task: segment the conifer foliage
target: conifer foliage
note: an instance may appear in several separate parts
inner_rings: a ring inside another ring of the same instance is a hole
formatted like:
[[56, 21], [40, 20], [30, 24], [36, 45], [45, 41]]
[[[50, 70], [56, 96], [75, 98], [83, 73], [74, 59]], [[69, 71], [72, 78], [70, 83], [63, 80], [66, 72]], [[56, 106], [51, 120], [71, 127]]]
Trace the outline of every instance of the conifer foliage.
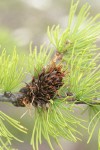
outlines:
[[[90, 16], [89, 12], [90, 8], [89, 4], [85, 3], [79, 11], [76, 19], [75, 15], [77, 9], [79, 1], [75, 3], [72, 2], [70, 10], [68, 24], [64, 31], [58, 26], [48, 27], [47, 32], [50, 42], [51, 43], [47, 46], [43, 44], [38, 51], [37, 46], [32, 50], [31, 48], [28, 56], [24, 55], [20, 58], [15, 49], [12, 55], [7, 55], [5, 49], [0, 56], [0, 102], [11, 102], [14, 106], [19, 107], [26, 107], [34, 109], [33, 119], [34, 121], [32, 135], [30, 142], [32, 146], [33, 150], [39, 150], [39, 145], [41, 145], [43, 137], [47, 141], [51, 149], [54, 150], [53, 143], [52, 145], [51, 139], [54, 139], [60, 148], [63, 149], [60, 143], [60, 137], [70, 141], [77, 142], [77, 140], [82, 140], [82, 133], [78, 129], [79, 127], [82, 128], [88, 132], [89, 136], [87, 143], [89, 143], [96, 127], [100, 122], [100, 63], [99, 65], [100, 57], [100, 53], [98, 53], [100, 49], [96, 45], [96, 40], [98, 39], [100, 32], [100, 24], [97, 20], [100, 18], [100, 14], [98, 14], [94, 17]], [[0, 111], [0, 150], [9, 150], [12, 140], [17, 140], [21, 142], [21, 140], [11, 133], [9, 129], [5, 126], [5, 122], [22, 132], [27, 134], [27, 129], [14, 119]], [[88, 110], [89, 117], [90, 121], [89, 120], [88, 126], [83, 125], [87, 121], [80, 118], [82, 118], [81, 114], [76, 116], [74, 111], [77, 111], [79, 104], [85, 104], [86, 108], [84, 111], [84, 113]], [[98, 150], [100, 150], [100, 130], [99, 128], [98, 137]], [[30, 72], [30, 81], [26, 81], [26, 77]], [[25, 81], [25, 84], [22, 82]]]

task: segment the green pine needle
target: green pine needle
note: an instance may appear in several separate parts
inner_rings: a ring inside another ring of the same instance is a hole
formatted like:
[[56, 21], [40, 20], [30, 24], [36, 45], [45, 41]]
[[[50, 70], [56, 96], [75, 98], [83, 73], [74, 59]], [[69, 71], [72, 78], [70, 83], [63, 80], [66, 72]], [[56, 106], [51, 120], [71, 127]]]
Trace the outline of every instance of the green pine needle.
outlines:
[[12, 134], [7, 128], [4, 123], [5, 123], [5, 121], [9, 123], [11, 126], [20, 131], [24, 133], [27, 133], [27, 129], [21, 125], [20, 124], [18, 121], [13, 119], [7, 115], [0, 111], [0, 138], [1, 136], [0, 140], [1, 150], [3, 146], [6, 150], [8, 150], [8, 146], [7, 147], [5, 143], [7, 143], [7, 145], [12, 145], [11, 144], [12, 140], [16, 140], [20, 142], [22, 142], [22, 140], [21, 140]]
[[[100, 98], [100, 75], [99, 77], [100, 71], [100, 65], [97, 66], [96, 64], [98, 63], [100, 58], [100, 54], [97, 55], [93, 58], [88, 56], [92, 54], [87, 53], [87, 49], [85, 49], [81, 52], [81, 56], [79, 52], [76, 56], [75, 53], [75, 49], [73, 48], [72, 54], [69, 60], [67, 60], [67, 67], [70, 73], [69, 78], [68, 76], [66, 77], [67, 79], [66, 83], [69, 90], [70, 91], [73, 93], [78, 101], [84, 101], [88, 103], [88, 102], [92, 102], [94, 99], [95, 98]], [[63, 58], [66, 59], [66, 58], [67, 57]]]
[[42, 46], [41, 44], [39, 51], [36, 46], [33, 51], [32, 49], [32, 45], [30, 45], [30, 52], [28, 58], [28, 67], [27, 65], [28, 69], [27, 68], [28, 71], [29, 72], [36, 77], [39, 75], [39, 74], [43, 69], [49, 62], [53, 53], [53, 50], [48, 48], [50, 47], [49, 46], [45, 48], [45, 47], [44, 43]]
[[[88, 143], [89, 143], [93, 135], [95, 129], [97, 125], [100, 120], [100, 111], [98, 111], [94, 116], [90, 122], [88, 128], [89, 138], [87, 142]], [[95, 123], [94, 121], [95, 119]]]
[[[89, 114], [91, 118], [88, 128], [89, 137], [88, 144], [91, 139], [97, 125], [100, 120], [100, 111], [90, 103], [96, 102], [98, 102], [100, 98], [100, 67], [99, 62], [100, 58], [100, 54], [97, 54], [100, 49], [96, 47], [96, 40], [100, 33], [100, 23], [97, 21], [100, 17], [100, 13], [94, 17], [90, 17], [89, 11], [91, 7], [87, 3], [81, 8], [77, 16], [75, 16], [77, 9], [79, 1], [74, 4], [72, 0], [72, 2], [69, 16], [68, 25], [64, 31], [58, 26], [53, 26], [52, 28], [48, 27], [48, 35], [50, 42], [56, 49], [60, 53], [62, 53], [61, 63], [59, 59], [59, 61], [63, 66], [66, 71], [66, 76], [64, 79], [64, 84], [58, 92], [62, 97], [66, 95], [68, 91], [72, 93], [72, 97], [74, 97], [76, 101], [73, 102], [73, 104], [68, 105], [67, 99], [69, 97], [54, 99], [50, 100], [50, 105], [48, 110], [41, 108], [35, 108], [34, 117], [34, 126], [31, 140], [31, 144], [34, 150], [39, 150], [38, 146], [42, 143], [43, 136], [48, 143], [51, 149], [51, 150], [55, 150], [51, 141], [53, 138], [62, 150], [63, 149], [59, 141], [60, 137], [61, 138], [75, 142], [80, 139], [82, 135], [78, 129], [79, 127], [86, 128], [81, 124], [83, 124], [83, 120], [76, 117], [74, 115], [75, 102], [84, 102], [91, 107], [91, 110], [94, 111], [95, 115]], [[44, 67], [46, 67], [52, 60], [53, 49], [48, 46], [47, 47], [43, 44], [38, 51], [37, 46], [32, 51], [32, 45], [30, 45], [30, 52], [28, 56], [23, 58], [25, 64], [22, 68], [21, 64], [21, 60], [18, 54], [14, 51], [11, 58], [11, 55], [7, 55], [5, 49], [2, 53], [0, 57], [0, 88], [1, 92], [7, 91], [11, 91], [17, 88], [21, 83], [26, 75], [26, 71], [36, 78], [40, 74]], [[10, 125], [14, 127], [20, 131], [26, 133], [26, 129], [21, 126], [17, 121], [11, 118], [0, 111], [0, 135], [4, 140], [0, 139], [1, 149], [6, 148], [4, 149], [8, 150], [7, 144], [4, 144], [5, 141], [10, 145], [13, 139], [17, 140], [21, 142], [21, 140], [13, 135], [7, 128], [4, 123], [6, 120]], [[100, 140], [100, 130], [98, 136], [99, 142]], [[100, 150], [100, 142], [97, 143]]]
[[[58, 26], [53, 26], [50, 30], [50, 27], [49, 26], [47, 31], [50, 42], [54, 45], [57, 50], [62, 53], [65, 52], [67, 52], [68, 59], [69, 57], [69, 56], [72, 51], [73, 47], [75, 48], [75, 52], [77, 53], [82, 51], [83, 49], [87, 48], [89, 51], [89, 49], [94, 47], [94, 45], [95, 41], [100, 34], [100, 23], [96, 21], [100, 18], [100, 14], [99, 14], [94, 17], [89, 17], [89, 12], [90, 6], [87, 4], [83, 5], [83, 6], [80, 10], [77, 16], [77, 20], [75, 17], [75, 14], [77, 10], [78, 4], [78, 2], [75, 4], [72, 3], [70, 11], [70, 13], [67, 28], [62, 32], [61, 28]], [[78, 42], [77, 43], [77, 44], [74, 43]]]
[[[50, 30], [50, 27], [48, 27], [48, 36], [50, 41], [55, 47], [58, 52], [63, 53], [62, 61], [67, 65], [63, 66], [69, 71], [69, 75], [66, 75], [66, 79], [64, 80], [65, 84], [61, 89], [61, 91], [65, 92], [69, 91], [73, 94], [77, 101], [83, 101], [88, 104], [89, 102], [93, 102], [95, 98], [99, 98], [100, 96], [100, 73], [99, 68], [100, 70], [100, 65], [97, 66], [98, 61], [99, 63], [100, 58], [100, 54], [97, 55], [98, 48], [95, 45], [96, 40], [99, 35], [100, 31], [100, 25], [97, 21], [100, 16], [100, 15], [96, 15], [95, 17], [90, 17], [89, 19], [89, 11], [90, 7], [87, 3], [81, 8], [76, 20], [75, 15], [78, 5], [79, 1], [75, 4], [72, 2], [67, 29], [66, 27], [65, 31], [61, 32], [61, 28], [58, 26], [53, 26]], [[41, 137], [43, 136], [47, 141], [51, 149], [54, 150], [53, 146], [51, 142], [51, 136], [60, 146], [59, 139], [61, 137], [62, 137], [68, 140], [76, 142], [79, 138], [78, 139], [77, 134], [81, 135], [80, 134], [77, 130], [77, 126], [82, 126], [80, 120], [72, 115], [70, 111], [72, 111], [74, 106], [75, 106], [74, 103], [70, 109], [63, 103], [63, 99], [62, 101], [56, 100], [55, 101], [51, 100], [51, 106], [47, 112], [40, 109], [37, 109], [35, 113], [35, 122], [31, 141], [31, 145], [32, 145], [34, 150], [38, 150], [38, 145], [41, 144]], [[88, 130], [90, 135], [89, 138], [88, 142], [89, 142], [93, 134], [95, 128], [99, 120], [98, 118], [94, 125], [92, 131]], [[90, 124], [88, 129], [90, 129], [90, 127], [94, 118], [93, 119]]]
[[21, 64], [19, 64], [23, 62], [21, 61], [22, 59], [23, 61], [22, 57], [21, 60], [19, 58], [19, 57], [15, 50], [14, 49], [12, 56], [8, 55], [7, 55], [5, 50], [3, 50], [1, 55], [0, 56], [0, 88], [1, 92], [4, 91], [11, 91], [18, 87], [23, 79], [24, 79], [25, 73], [23, 68]]
[[38, 150], [38, 145], [42, 143], [42, 135], [44, 138], [48, 143], [51, 149], [54, 150], [53, 146], [51, 142], [51, 138], [53, 138], [61, 148], [62, 150], [61, 144], [60, 146], [59, 138], [61, 138], [61, 137], [71, 141], [76, 142], [78, 140], [80, 140], [80, 136], [82, 136], [82, 135], [77, 129], [77, 127], [85, 127], [80, 123], [84, 121], [76, 117], [72, 114], [72, 110], [70, 110], [70, 107], [66, 106], [66, 102], [63, 102], [63, 99], [62, 101], [57, 99], [58, 100], [55, 100], [48, 110], [49, 111], [44, 110], [41, 108], [36, 109], [35, 112], [34, 119], [35, 121], [32, 136], [31, 141], [31, 145], [32, 145], [34, 150]]
[[98, 139], [98, 150], [100, 150], [100, 130], [99, 128]]

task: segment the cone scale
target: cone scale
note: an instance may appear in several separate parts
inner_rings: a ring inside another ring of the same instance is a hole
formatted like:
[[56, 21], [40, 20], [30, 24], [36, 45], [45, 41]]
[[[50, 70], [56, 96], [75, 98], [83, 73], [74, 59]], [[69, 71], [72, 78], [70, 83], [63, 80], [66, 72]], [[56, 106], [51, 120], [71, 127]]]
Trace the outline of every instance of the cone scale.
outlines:
[[48, 67], [43, 69], [41, 73], [39, 74], [37, 78], [33, 77], [31, 82], [28, 85], [27, 83], [25, 88], [24, 86], [20, 91], [22, 94], [23, 92], [23, 98], [19, 101], [21, 101], [23, 106], [29, 104], [31, 104], [36, 107], [47, 108], [49, 107], [50, 99], [53, 99], [54, 97], [57, 93], [57, 92], [63, 84], [63, 79], [65, 75], [65, 73], [66, 72], [62, 71], [62, 66], [60, 65], [55, 65], [57, 64], [53, 62], [53, 63], [48, 66]]

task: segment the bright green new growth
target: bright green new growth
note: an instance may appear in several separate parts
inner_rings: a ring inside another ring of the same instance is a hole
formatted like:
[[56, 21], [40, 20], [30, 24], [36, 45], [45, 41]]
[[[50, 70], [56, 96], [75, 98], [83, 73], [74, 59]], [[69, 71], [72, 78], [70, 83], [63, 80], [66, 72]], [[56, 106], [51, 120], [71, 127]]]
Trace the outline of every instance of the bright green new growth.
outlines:
[[9, 123], [11, 126], [20, 131], [24, 133], [28, 133], [26, 131], [26, 127], [25, 129], [22, 125], [21, 126], [19, 122], [13, 119], [2, 112], [0, 110], [0, 150], [5, 150], [3, 149], [8, 150], [9, 150], [8, 145], [9, 144], [10, 146], [13, 139], [21, 142], [23, 141], [21, 140], [12, 134], [7, 128], [4, 124], [5, 121]]
[[61, 28], [58, 26], [53, 26], [50, 31], [50, 27], [48, 27], [48, 36], [50, 40], [50, 41], [55, 47], [59, 52], [64, 53], [62, 52], [67, 52], [67, 56], [69, 57], [72, 52], [74, 46], [74, 48], [76, 53], [80, 53], [83, 50], [87, 48], [87, 51], [89, 51], [93, 49], [95, 45], [96, 44], [94, 44], [96, 40], [100, 33], [100, 23], [95, 21], [100, 18], [100, 14], [99, 14], [94, 17], [92, 17], [88, 18], [90, 13], [89, 12], [90, 6], [87, 4], [83, 5], [83, 6], [80, 10], [80, 11], [77, 16], [77, 18], [76, 20], [75, 14], [79, 1], [75, 4], [74, 5], [72, 1], [72, 3], [69, 16], [68, 24], [66, 29], [62, 32]]
[[[89, 139], [88, 139], [87, 143], [89, 143], [92, 137], [93, 133], [98, 123], [99, 123], [100, 120], [100, 110], [96, 108], [94, 110], [95, 111], [95, 115], [92, 118], [90, 122], [88, 127], [88, 132], [90, 136], [89, 136]], [[98, 140], [98, 145], [100, 145], [100, 141]], [[98, 135], [99, 136], [99, 134]], [[100, 130], [100, 129], [99, 130]], [[99, 147], [98, 148], [99, 148]], [[98, 149], [99, 150], [99, 149]]]
[[[62, 62], [66, 63], [65, 67], [68, 71], [69, 69], [69, 75], [70, 76], [66, 75], [66, 79], [64, 81], [66, 86], [62, 87], [62, 91], [68, 91], [72, 93], [76, 99], [76, 101], [80, 101], [84, 102], [88, 104], [89, 103], [95, 102], [95, 98], [99, 99], [100, 95], [100, 66], [99, 64], [97, 68], [97, 63], [99, 62], [100, 58], [100, 54], [97, 55], [98, 48], [97, 48], [95, 44], [96, 40], [100, 33], [100, 23], [96, 22], [100, 15], [95, 16], [97, 17], [92, 17], [88, 18], [89, 16], [89, 11], [90, 7], [87, 3], [82, 7], [78, 15], [77, 20], [75, 20], [75, 14], [78, 4], [78, 2], [75, 4], [72, 3], [69, 17], [68, 26], [62, 34], [59, 26], [53, 26], [51, 30], [48, 26], [48, 34], [50, 41], [50, 43], [54, 45], [57, 51], [63, 54]], [[53, 148], [49, 137], [53, 137], [57, 142], [60, 147], [61, 147], [60, 143], [59, 142], [59, 137], [62, 137], [68, 140], [76, 142], [75, 141], [77, 140], [76, 133], [75, 134], [77, 127], [82, 124], [81, 123], [76, 121], [75, 116], [72, 115], [72, 122], [75, 122], [71, 124], [68, 119], [68, 110], [69, 112], [70, 114], [74, 106], [69, 110], [65, 103], [67, 101], [64, 99], [60, 100], [60, 99], [56, 101], [58, 102], [54, 102], [49, 110], [49, 111], [44, 113], [40, 111], [40, 112], [36, 111], [35, 114], [35, 123], [32, 136], [31, 143], [33, 145], [33, 149], [39, 150], [38, 149], [38, 144], [41, 144], [41, 135], [45, 136], [44, 137], [48, 142], [52, 150]], [[98, 115], [94, 117], [98, 119], [94, 125], [92, 119], [91, 121], [88, 128], [88, 132], [90, 136], [89, 137], [89, 142], [93, 134], [95, 128], [100, 118], [97, 118]], [[43, 119], [42, 117], [42, 113], [47, 118]], [[92, 124], [93, 129], [91, 132], [90, 128]], [[91, 109], [97, 109], [93, 105]], [[61, 101], [63, 102], [63, 106], [61, 105]], [[61, 111], [58, 114], [58, 109]], [[95, 114], [98, 114], [99, 110], [95, 112], [98, 112]], [[49, 115], [52, 119], [50, 121]], [[68, 126], [68, 123], [70, 123], [70, 126]], [[52, 107], [52, 111], [50, 111], [50, 110]], [[59, 105], [60, 109], [59, 108], [57, 108]], [[98, 103], [100, 103], [99, 100]], [[67, 126], [67, 131], [66, 129]], [[34, 143], [35, 140], [35, 145]]]
[[[67, 28], [62, 32], [60, 27], [53, 26], [52, 28], [48, 27], [48, 35], [51, 43], [55, 48], [58, 52], [62, 54], [62, 58], [60, 62], [63, 66], [64, 69], [68, 71], [64, 79], [64, 84], [58, 92], [62, 97], [50, 100], [50, 106], [48, 111], [44, 109], [40, 108], [35, 108], [34, 115], [34, 126], [31, 141], [31, 145], [33, 146], [33, 150], [39, 150], [38, 145], [42, 143], [42, 136], [47, 141], [51, 149], [54, 150], [51, 140], [52, 137], [62, 150], [62, 146], [60, 145], [59, 138], [63, 138], [75, 142], [80, 139], [82, 134], [76, 129], [79, 127], [85, 128], [82, 126], [83, 120], [78, 118], [74, 114], [74, 108], [76, 107], [75, 102], [85, 102], [90, 111], [89, 115], [91, 120], [89, 124], [88, 129], [89, 136], [88, 143], [91, 139], [97, 124], [100, 122], [100, 106], [94, 106], [95, 101], [100, 104], [100, 65], [96, 66], [99, 62], [100, 58], [100, 54], [97, 54], [99, 49], [97, 48], [95, 43], [100, 33], [100, 23], [97, 22], [97, 20], [100, 16], [100, 15], [93, 17], [89, 17], [89, 11], [90, 7], [87, 3], [81, 8], [78, 14], [77, 19], [75, 15], [78, 6], [78, 2], [74, 4], [72, 1], [70, 12]], [[30, 47], [30, 52], [28, 56], [23, 57], [23, 61], [25, 61], [24, 66], [20, 65], [21, 64], [19, 56], [14, 50], [13, 56], [7, 56], [5, 51], [3, 51], [0, 57], [0, 85], [1, 91], [11, 91], [17, 87], [25, 80], [25, 76], [30, 73], [36, 77], [40, 74], [44, 67], [51, 63], [50, 62], [52, 57], [53, 51], [50, 47], [50, 45], [45, 48], [45, 44], [40, 47], [39, 53], [36, 46], [33, 51]], [[16, 139], [5, 127], [2, 116], [4, 116], [6, 120], [10, 123], [14, 122], [14, 126], [19, 129], [22, 127], [14, 120], [12, 120], [9, 116], [9, 120], [2, 112], [0, 112], [1, 124], [1, 128], [5, 132], [7, 136], [5, 136], [7, 142], [10, 141], [9, 144], [11, 144], [11, 139]], [[72, 104], [68, 104], [71, 102], [67, 102], [68, 96], [66, 97], [67, 92], [72, 93], [75, 100]], [[100, 130], [99, 128], [98, 139], [98, 150], [100, 149]], [[0, 139], [1, 144], [4, 146], [2, 140]], [[6, 135], [0, 131], [2, 134]]]
[[25, 75], [25, 73], [22, 66], [21, 65], [22, 61], [18, 59], [20, 58], [19, 57], [17, 53], [16, 52], [15, 50], [12, 55], [12, 56], [6, 54], [6, 51], [4, 50], [1, 55], [0, 58], [0, 88], [1, 92], [4, 91], [11, 91], [18, 87], [21, 83]]
[[64, 138], [67, 140], [69, 140], [75, 142], [78, 140], [82, 140], [79, 138], [83, 135], [78, 131], [80, 130], [77, 130], [77, 126], [85, 128], [84, 127], [84, 126], [80, 123], [84, 121], [76, 117], [72, 114], [73, 112], [72, 108], [71, 110], [72, 105], [68, 107], [68, 106], [64, 105], [66, 104], [66, 100], [59, 99], [55, 99], [55, 102], [54, 100], [53, 104], [51, 100], [51, 105], [48, 111], [44, 111], [40, 108], [35, 110], [35, 114], [34, 118], [35, 120], [34, 127], [32, 135], [31, 143], [33, 147], [34, 150], [38, 150], [38, 145], [42, 143], [42, 135], [46, 141], [47, 140], [48, 143], [51, 149], [54, 150], [51, 140], [52, 137], [60, 147], [62, 149], [63, 149], [61, 145], [60, 146], [59, 138], [63, 137]]
[[98, 150], [100, 149], [100, 130], [99, 128], [98, 139]]
[[39, 53], [37, 47], [34, 48], [34, 50], [32, 50], [32, 45], [30, 45], [30, 51], [28, 59], [28, 65], [27, 68], [28, 66], [28, 71], [33, 75], [36, 77], [38, 76], [38, 75], [49, 62], [53, 52], [51, 48], [50, 50], [49, 47], [46, 47], [46, 49], [44, 44], [40, 46], [40, 48]]
[[81, 57], [79, 52], [76, 56], [75, 53], [75, 49], [73, 49], [72, 54], [67, 62], [70, 67], [70, 76], [68, 77], [66, 77], [66, 79], [68, 86], [68, 91], [72, 92], [78, 101], [82, 101], [87, 102], [85, 103], [96, 101], [93, 99], [100, 97], [100, 65], [96, 66], [96, 63], [99, 63], [100, 58], [100, 54], [96, 55], [94, 58], [88, 59], [86, 55], [87, 55], [87, 49], [84, 49], [81, 53]]

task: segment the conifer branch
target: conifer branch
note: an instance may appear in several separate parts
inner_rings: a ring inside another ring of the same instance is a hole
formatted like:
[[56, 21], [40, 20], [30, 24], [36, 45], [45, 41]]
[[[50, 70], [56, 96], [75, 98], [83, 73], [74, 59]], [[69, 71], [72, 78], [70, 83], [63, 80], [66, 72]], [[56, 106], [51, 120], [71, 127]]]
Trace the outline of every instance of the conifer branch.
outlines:
[[6, 93], [0, 94], [0, 102], [9, 102], [13, 104], [15, 106], [19, 106], [18, 103], [18, 102], [23, 96], [23, 94], [19, 92], [17, 93], [13, 93], [13, 94], [9, 92], [4, 92]]
[[[24, 105], [23, 105], [20, 103], [19, 103], [24, 96], [24, 94], [20, 92], [14, 93], [13, 94], [9, 92], [4, 92], [6, 93], [0, 94], [0, 102], [8, 102], [13, 104], [14, 106], [19, 107], [24, 107]], [[77, 100], [74, 96], [68, 96], [64, 97], [59, 97], [62, 98], [66, 99], [65, 98], [67, 99], [65, 101], [69, 103], [67, 104], [73, 104], [71, 103], [78, 104], [83, 104], [92, 106], [95, 105], [100, 105], [100, 102], [96, 100], [92, 102], [88, 102], [82, 101]]]
[[[100, 13], [94, 17], [89, 16], [89, 11], [90, 7], [86, 2], [85, 6], [84, 4], [77, 15], [77, 20], [75, 13], [76, 13], [79, 1], [75, 3], [72, 1], [67, 27], [62, 32], [62, 28], [59, 26], [48, 27], [48, 31], [47, 31], [50, 43], [49, 45], [41, 45], [39, 51], [36, 46], [33, 50], [30, 44], [30, 51], [29, 55], [21, 56], [21, 57], [14, 51], [11, 56], [7, 55], [6, 51], [4, 49], [0, 56], [0, 91], [5, 93], [0, 93], [0, 102], [5, 102], [12, 103], [14, 106], [19, 107], [31, 106], [32, 104], [35, 108], [34, 115], [34, 126], [30, 144], [31, 144], [34, 150], [38, 150], [38, 145], [42, 143], [42, 137], [47, 141], [51, 149], [54, 150], [51, 140], [51, 138], [55, 140], [62, 150], [62, 147], [59, 141], [59, 137], [75, 142], [78, 140], [80, 140], [81, 132], [78, 131], [78, 127], [83, 127], [81, 128], [87, 129], [83, 124], [84, 120], [79, 118], [75, 116], [74, 111], [72, 106], [83, 104], [87, 106], [91, 106], [89, 115], [91, 119], [88, 128], [89, 138], [88, 142], [89, 142], [97, 125], [100, 120], [100, 109], [96, 106], [98, 105], [100, 106], [100, 64], [99, 65], [100, 55], [98, 52], [99, 48], [96, 47], [96, 41], [100, 34], [100, 23], [97, 21], [100, 17]], [[4, 122], [5, 120], [11, 125], [17, 129], [23, 131], [18, 122], [0, 111], [0, 115], [1, 120], [0, 125], [0, 137], [1, 135], [3, 140], [5, 138], [8, 142], [14, 139], [20, 140], [8, 132], [10, 131], [5, 127]], [[23, 81], [26, 81], [28, 73], [30, 73], [32, 80], [19, 90], [19, 92], [13, 93], [6, 91], [16, 91]], [[0, 144], [4, 145], [5, 141], [0, 141]], [[58, 51], [55, 53], [54, 49]], [[100, 137], [100, 131], [98, 136]], [[93, 110], [93, 114], [91, 113]]]

